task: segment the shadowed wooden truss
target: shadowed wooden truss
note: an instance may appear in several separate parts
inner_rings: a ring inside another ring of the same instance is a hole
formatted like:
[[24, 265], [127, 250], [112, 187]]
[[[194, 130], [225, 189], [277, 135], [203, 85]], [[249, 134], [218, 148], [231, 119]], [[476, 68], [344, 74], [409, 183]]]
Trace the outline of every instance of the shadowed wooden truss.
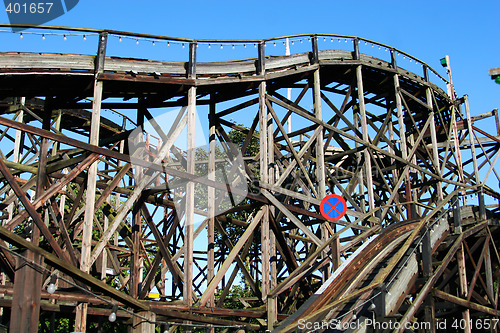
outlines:
[[[399, 50], [361, 38], [332, 35], [290, 36], [310, 43], [310, 51], [286, 56], [269, 56], [269, 46], [286, 38], [245, 42], [256, 49], [256, 59], [206, 63], [197, 61], [197, 47], [206, 44], [232, 45], [235, 41], [190, 40], [108, 31], [75, 29], [71, 30], [100, 36], [97, 56], [35, 53], [0, 53], [0, 201], [1, 209], [0, 248], [2, 324], [10, 325], [11, 332], [35, 332], [57, 316], [69, 318], [76, 332], [99, 326], [112, 311], [117, 313], [117, 322], [129, 324], [133, 332], [152, 332], [158, 327], [188, 331], [197, 326], [219, 331], [256, 330], [296, 331], [303, 325], [337, 320], [345, 324], [375, 315], [381, 320], [392, 320], [402, 324], [418, 320], [436, 323], [444, 319], [497, 318], [499, 265], [498, 245], [498, 187], [492, 186], [500, 133], [491, 134], [475, 126], [483, 118], [498, 123], [497, 110], [471, 117], [467, 95], [457, 98], [452, 85], [424, 63]], [[105, 53], [109, 37], [123, 37], [187, 43], [190, 57], [185, 63], [110, 57]], [[237, 145], [244, 162], [241, 168], [245, 191], [233, 190], [214, 176], [199, 177], [200, 169], [215, 171], [221, 149], [232, 154], [229, 142]], [[342, 194], [347, 204], [346, 217], [334, 222], [325, 221], [318, 206], [326, 194]], [[133, 158], [128, 138], [131, 132], [146, 123], [153, 124], [157, 135], [145, 136], [146, 158]], [[207, 124], [207, 154], [200, 158], [196, 142], [196, 116]], [[224, 194], [244, 196], [244, 200], [214, 217]], [[395, 62], [400, 54], [415, 62], [423, 71], [421, 76], [404, 69]], [[367, 42], [386, 49], [387, 61], [371, 56], [361, 48]], [[318, 45], [325, 40], [349, 41], [350, 50], [332, 50]], [[172, 112], [173, 126], [154, 125], [156, 117], [166, 110]], [[208, 188], [205, 202], [199, 198], [198, 185]], [[45, 288], [54, 281], [55, 275], [56, 293], [48, 294]], [[185, 137], [185, 148], [174, 144], [179, 137]], [[179, 180], [186, 184], [171, 191]], [[69, 28], [37, 27], [57, 31]]]

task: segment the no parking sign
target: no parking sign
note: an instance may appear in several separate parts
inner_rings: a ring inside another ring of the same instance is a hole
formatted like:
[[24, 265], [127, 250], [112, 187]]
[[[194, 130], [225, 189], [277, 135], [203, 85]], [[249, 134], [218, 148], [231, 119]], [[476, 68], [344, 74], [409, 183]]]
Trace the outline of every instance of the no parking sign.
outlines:
[[346, 213], [347, 207], [346, 203], [343, 197], [335, 194], [332, 194], [327, 196], [321, 201], [320, 206], [320, 212], [324, 218], [330, 221], [334, 221], [338, 220], [343, 217]]

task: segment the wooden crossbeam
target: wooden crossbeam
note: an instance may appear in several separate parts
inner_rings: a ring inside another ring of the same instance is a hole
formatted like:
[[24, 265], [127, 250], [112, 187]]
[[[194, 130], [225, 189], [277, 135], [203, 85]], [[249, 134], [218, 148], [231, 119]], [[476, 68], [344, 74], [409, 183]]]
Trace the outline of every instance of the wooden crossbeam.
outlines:
[[225, 274], [232, 264], [234, 260], [241, 250], [248, 239], [253, 233], [253, 232], [259, 223], [264, 213], [262, 208], [255, 216], [250, 224], [245, 231], [226, 258], [216, 275], [209, 283], [199, 302], [200, 307], [205, 306], [208, 300], [215, 290]]
[[71, 262], [71, 258], [68, 257], [63, 251], [59, 245], [35, 208], [25, 194], [21, 189], [5, 164], [1, 158], [0, 160], [0, 171], [6, 179], [11, 187], [18, 197], [24, 206], [27, 212], [33, 220], [36, 225], [42, 234], [47, 240], [52, 248], [59, 258], [66, 260]]
[[108, 295], [136, 309], [150, 310], [149, 306], [138, 300], [124, 293], [119, 291], [112, 287], [107, 285], [103, 282], [84, 272], [70, 264], [65, 260], [59, 258], [53, 254], [46, 251], [39, 247], [32, 244], [21, 237], [9, 231], [5, 228], [0, 226], [0, 237], [11, 244], [23, 248], [25, 248], [44, 257], [46, 261], [59, 270], [80, 281], [99, 290]]

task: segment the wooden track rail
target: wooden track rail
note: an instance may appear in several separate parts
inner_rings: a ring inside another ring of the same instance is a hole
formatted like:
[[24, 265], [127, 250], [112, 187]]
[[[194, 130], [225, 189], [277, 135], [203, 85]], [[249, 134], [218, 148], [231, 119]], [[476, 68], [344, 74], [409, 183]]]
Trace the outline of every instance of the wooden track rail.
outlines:
[[[443, 77], [424, 62], [398, 49], [359, 37], [328, 34], [297, 35], [258, 40], [198, 40], [103, 30], [48, 26], [17, 26], [26, 34], [78, 34], [99, 36], [96, 55], [29, 52], [0, 52], [0, 322], [14, 332], [50, 332], [54, 325], [69, 324], [69, 330], [81, 332], [108, 327], [106, 316], [116, 313], [116, 325], [127, 326], [130, 332], [177, 331], [301, 331], [300, 325], [334, 321], [348, 324], [368, 317], [405, 324], [417, 320], [437, 325], [447, 317], [472, 323], [497, 315], [500, 258], [498, 254], [498, 175], [494, 167], [499, 155], [500, 134], [483, 131], [479, 123], [485, 119], [498, 123], [498, 111], [471, 116], [467, 95], [459, 98]], [[185, 44], [188, 57], [183, 62], [166, 59], [138, 59], [108, 51], [109, 38], [128, 38], [153, 42]], [[202, 62], [197, 59], [200, 46], [252, 46], [255, 58]], [[345, 218], [330, 222], [320, 214], [320, 201], [329, 193], [341, 194], [347, 203]], [[287, 56], [270, 55], [270, 46], [289, 40], [307, 45], [311, 49]], [[413, 61], [423, 74], [407, 70], [401, 58]], [[387, 59], [380, 59], [364, 44], [386, 51]]]

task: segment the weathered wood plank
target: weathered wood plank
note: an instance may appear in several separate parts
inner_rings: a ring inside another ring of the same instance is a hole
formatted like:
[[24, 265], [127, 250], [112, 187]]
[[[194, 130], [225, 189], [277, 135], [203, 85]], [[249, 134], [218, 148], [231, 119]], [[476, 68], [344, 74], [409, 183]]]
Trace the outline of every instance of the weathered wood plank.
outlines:
[[34, 245], [17, 235], [0, 226], [0, 238], [1, 238], [13, 245], [30, 250], [44, 257], [47, 262], [72, 277], [107, 294], [136, 309], [150, 310], [149, 306], [140, 301], [133, 298], [128, 295], [117, 290], [101, 281], [73, 266], [66, 261], [61, 259], [37, 246]]

